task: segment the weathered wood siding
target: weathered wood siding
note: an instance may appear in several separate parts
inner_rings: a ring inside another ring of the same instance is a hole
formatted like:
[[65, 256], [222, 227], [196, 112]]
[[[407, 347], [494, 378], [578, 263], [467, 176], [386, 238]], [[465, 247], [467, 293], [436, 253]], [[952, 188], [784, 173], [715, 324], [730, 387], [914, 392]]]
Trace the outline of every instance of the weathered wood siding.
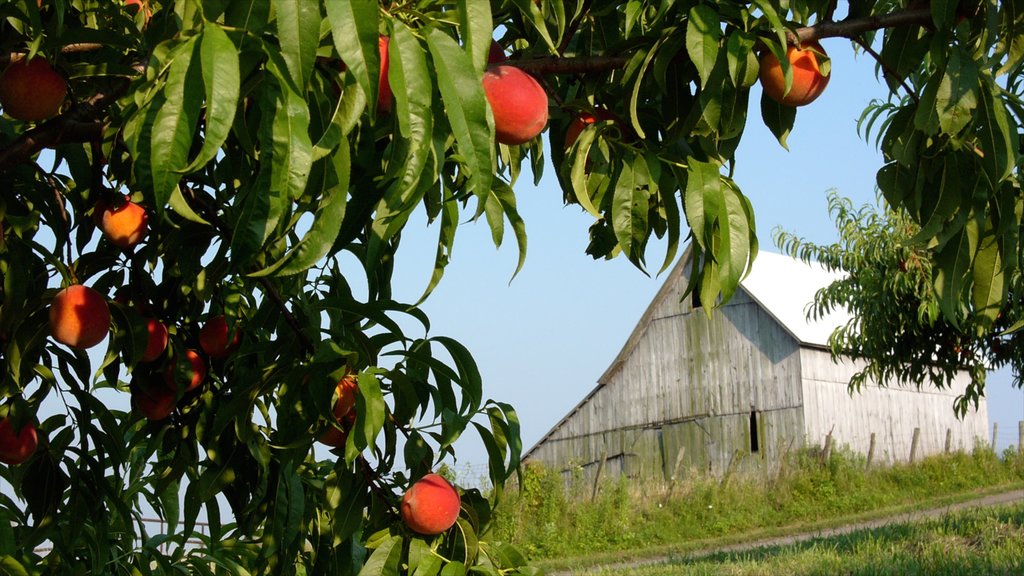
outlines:
[[[700, 469], [720, 476], [733, 461], [736, 467], [764, 466], [773, 461], [780, 450], [790, 450], [792, 438], [803, 438], [799, 345], [780, 325], [742, 291], [709, 319], [702, 310], [692, 311], [688, 298], [681, 301], [679, 291], [686, 281], [671, 283], [660, 293], [597, 388], [531, 451], [529, 458], [566, 471], [580, 466], [592, 474], [603, 460], [602, 474], [620, 471], [629, 475], [670, 476], [685, 470]], [[751, 412], [758, 429], [758, 453], [751, 456]]]
[[958, 421], [953, 410], [953, 402], [969, 380], [965, 373], [951, 389], [939, 390], [933, 388], [863, 386], [860, 392], [851, 396], [848, 391], [848, 381], [863, 362], [848, 359], [836, 364], [826, 350], [805, 348], [800, 353], [804, 374], [803, 396], [807, 441], [811, 444], [822, 444], [827, 434], [832, 430], [835, 446], [847, 445], [856, 452], [868, 454], [871, 432], [876, 434], [876, 462], [896, 462], [909, 460], [914, 427], [920, 427], [918, 457], [944, 451], [947, 429], [952, 431], [952, 449], [973, 450], [977, 440], [985, 441], [988, 433], [987, 403], [982, 399], [977, 410]]

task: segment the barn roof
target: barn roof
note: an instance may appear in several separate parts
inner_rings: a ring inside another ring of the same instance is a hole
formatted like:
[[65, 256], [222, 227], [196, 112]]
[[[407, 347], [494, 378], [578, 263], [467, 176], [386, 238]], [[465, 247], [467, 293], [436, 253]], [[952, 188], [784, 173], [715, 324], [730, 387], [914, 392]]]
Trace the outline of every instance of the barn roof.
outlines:
[[[846, 273], [832, 272], [817, 263], [809, 264], [792, 257], [771, 252], [759, 251], [748, 275], [741, 281], [739, 289], [756, 302], [790, 334], [802, 346], [827, 347], [829, 337], [835, 328], [846, 324], [852, 316], [845, 310], [837, 310], [820, 318], [814, 318], [807, 316], [816, 292], [840, 278], [844, 277]], [[598, 380], [598, 388], [603, 385], [627, 358], [649, 325], [656, 310], [666, 298], [677, 298], [685, 288], [691, 252], [688, 250], [670, 273], [616, 357]]]
[[809, 264], [789, 256], [762, 251], [756, 256], [751, 272], [741, 283], [741, 288], [756, 301], [774, 318], [801, 344], [827, 347], [829, 337], [836, 327], [846, 324], [852, 318], [846, 310], [834, 311], [821, 319], [808, 318], [808, 312], [818, 290], [845, 276], [843, 273], [829, 271], [817, 263]]
[[[845, 310], [837, 310], [821, 318], [810, 318], [807, 313], [817, 291], [846, 275], [839, 272], [831, 272], [818, 263], [809, 264], [793, 257], [759, 250], [750, 272], [740, 283], [740, 289], [755, 301], [803, 346], [827, 347], [829, 337], [835, 328], [847, 323], [852, 316]], [[524, 454], [524, 459], [544, 442], [595, 395], [627, 358], [645, 331], [657, 307], [665, 298], [678, 296], [686, 284], [690, 253], [689, 249], [670, 273], [616, 357], [599, 379], [595, 388], [546, 433], [539, 441]]]

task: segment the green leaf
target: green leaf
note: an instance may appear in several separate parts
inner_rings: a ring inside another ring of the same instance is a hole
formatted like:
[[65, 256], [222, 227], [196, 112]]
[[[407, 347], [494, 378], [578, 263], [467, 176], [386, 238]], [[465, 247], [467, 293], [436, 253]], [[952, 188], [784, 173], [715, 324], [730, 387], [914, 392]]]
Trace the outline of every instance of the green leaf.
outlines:
[[939, 85], [935, 100], [940, 127], [945, 134], [956, 135], [967, 126], [971, 119], [971, 111], [977, 106], [978, 68], [970, 56], [963, 49], [958, 47], [953, 50], [948, 61], [945, 72]]
[[721, 25], [717, 12], [707, 4], [698, 4], [690, 9], [686, 32], [686, 48], [691, 60], [697, 69], [701, 82], [701, 88], [706, 85], [718, 58], [719, 44], [722, 36]]
[[436, 28], [429, 28], [426, 36], [446, 114], [458, 146], [458, 152], [468, 172], [471, 191], [479, 197], [489, 195], [496, 165], [493, 128], [489, 126], [487, 110], [488, 106], [479, 74], [474, 68], [469, 56], [448, 36]]
[[403, 538], [398, 535], [393, 535], [376, 547], [373, 553], [359, 572], [358, 576], [398, 576], [402, 549], [401, 543]]
[[380, 56], [378, 44], [379, 10], [376, 0], [333, 0], [325, 2], [327, 14], [335, 47], [346, 65], [347, 71], [354, 76], [366, 99], [375, 108], [377, 100], [378, 82], [380, 74]]
[[[512, 275], [512, 279], [521, 271], [525, 263], [527, 251], [527, 238], [525, 222], [520, 215], [517, 208], [515, 193], [511, 187], [499, 179], [491, 189], [488, 205], [496, 205], [500, 207], [500, 211], [508, 221], [514, 233], [517, 245], [518, 259], [516, 268]], [[501, 222], [491, 222], [492, 232], [496, 246], [500, 246], [500, 241], [496, 235], [496, 227], [501, 226]]]
[[973, 258], [978, 242], [978, 229], [976, 219], [970, 218], [962, 230], [950, 240], [936, 257], [935, 264], [935, 289], [945, 320], [958, 327], [963, 318], [962, 307]]
[[534, 0], [511, 0], [514, 5], [518, 8], [522, 15], [523, 21], [529, 24], [540, 36], [546, 45], [547, 49], [553, 53], [557, 52], [557, 45], [550, 35], [542, 7], [539, 3]]
[[922, 32], [922, 28], [917, 26], [899, 26], [887, 30], [880, 55], [890, 72], [883, 75], [892, 93], [901, 90], [902, 81], [920, 67], [929, 49], [931, 34]]
[[1004, 179], [1009, 177], [1018, 162], [1019, 154], [1016, 135], [1011, 127], [1005, 104], [994, 94], [987, 81], [982, 87], [977, 114], [976, 125], [982, 166], [992, 189], [998, 189]]
[[729, 74], [734, 86], [738, 88], [750, 87], [757, 81], [759, 68], [757, 58], [754, 52], [756, 37], [749, 33], [742, 31], [735, 31], [729, 35], [726, 45]]
[[225, 32], [215, 23], [206, 23], [200, 38], [200, 49], [201, 67], [206, 99], [204, 138], [201, 151], [183, 172], [194, 172], [213, 160], [230, 133], [235, 117], [239, 98], [240, 82], [238, 51]]
[[711, 246], [715, 220], [724, 210], [725, 203], [719, 165], [711, 162], [702, 162], [690, 157], [687, 166], [686, 189], [684, 199], [685, 216], [695, 240], [700, 247], [706, 250]]
[[482, 401], [482, 380], [476, 363], [469, 351], [464, 345], [449, 337], [437, 336], [430, 340], [440, 343], [446, 350], [451, 357], [458, 371], [458, 377], [456, 381], [462, 389], [464, 412], [471, 413], [478, 409]]
[[795, 123], [796, 111], [794, 107], [786, 106], [777, 102], [762, 92], [761, 103], [761, 113], [763, 122], [777, 139], [782, 147], [788, 150], [787, 139]]
[[358, 390], [356, 397], [356, 414], [358, 415], [355, 427], [349, 435], [345, 449], [345, 460], [351, 465], [365, 448], [374, 446], [376, 439], [384, 425], [386, 410], [386, 406], [376, 371], [360, 373], [357, 378]]
[[341, 140], [336, 153], [332, 159], [330, 170], [336, 184], [324, 191], [309, 230], [299, 242], [284, 256], [278, 262], [249, 275], [256, 277], [275, 274], [282, 276], [296, 274], [307, 270], [329, 253], [339, 233], [346, 209], [351, 168], [350, 152], [347, 140]]
[[472, 0], [458, 0], [458, 7], [461, 30], [461, 39], [468, 52], [476, 74], [480, 76], [485, 70], [494, 32], [490, 2], [483, 2]]
[[166, 82], [162, 92], [166, 99], [158, 109], [153, 125], [149, 152], [152, 175], [153, 195], [158, 213], [163, 211], [180, 179], [182, 170], [186, 165], [203, 100], [201, 72], [200, 66], [192, 66], [193, 58], [198, 52], [199, 43], [196, 35], [174, 50], [175, 55], [169, 66]]
[[433, 84], [422, 47], [411, 31], [405, 26], [396, 23], [391, 41], [389, 78], [395, 94], [403, 96], [396, 98], [395, 112], [398, 121], [397, 144], [392, 151], [396, 157], [392, 159], [393, 168], [388, 175], [393, 180], [377, 208], [367, 249], [366, 264], [371, 267], [380, 261], [389, 241], [399, 232], [423, 197], [424, 189], [419, 186], [421, 178], [433, 183], [435, 175], [426, 169], [432, 154], [433, 113], [432, 108]]
[[342, 88], [342, 95], [335, 109], [334, 114], [328, 127], [313, 147], [313, 162], [317, 161], [331, 154], [339, 145], [342, 139], [348, 136], [358, 123], [359, 118], [366, 106], [367, 102], [364, 93], [356, 87], [354, 78], [349, 75], [345, 75], [345, 84]]
[[981, 326], [988, 328], [993, 326], [1006, 298], [1009, 286], [1008, 278], [1004, 272], [1002, 256], [1000, 252], [999, 237], [990, 227], [982, 238], [973, 263], [972, 272], [973, 279], [972, 296], [973, 309], [980, 321]]
[[307, 0], [273, 0], [273, 5], [276, 12], [276, 23], [281, 52], [290, 76], [291, 84], [296, 90], [303, 94], [312, 73], [319, 41], [321, 16], [320, 3]]
[[650, 176], [646, 162], [642, 155], [636, 155], [631, 163], [624, 163], [616, 181], [611, 209], [611, 222], [619, 245], [629, 260], [639, 268], [644, 269], [644, 248], [650, 229], [648, 221], [650, 198]]

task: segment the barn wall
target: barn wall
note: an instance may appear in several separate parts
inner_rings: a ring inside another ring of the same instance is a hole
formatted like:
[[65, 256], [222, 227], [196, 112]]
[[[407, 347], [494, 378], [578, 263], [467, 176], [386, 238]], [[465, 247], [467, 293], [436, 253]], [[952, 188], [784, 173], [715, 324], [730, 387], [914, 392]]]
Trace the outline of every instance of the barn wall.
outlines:
[[[603, 460], [602, 474], [618, 470], [632, 476], [669, 477], [684, 470], [699, 469], [718, 475], [723, 474], [731, 461], [741, 468], [769, 466], [780, 449], [788, 449], [788, 439], [803, 439], [798, 345], [793, 338], [742, 291], [709, 319], [702, 310], [692, 312], [688, 298], [681, 302], [677, 293], [665, 292], [655, 303], [599, 387], [529, 453], [529, 458], [556, 469], [569, 470], [580, 467], [592, 474]], [[759, 453], [749, 458], [751, 412], [757, 413]]]
[[868, 454], [871, 432], [876, 434], [876, 462], [896, 462], [909, 460], [914, 427], [920, 427], [919, 456], [941, 453], [945, 447], [947, 429], [952, 430], [952, 449], [973, 450], [976, 440], [985, 440], [988, 432], [987, 403], [983, 397], [977, 410], [958, 421], [953, 411], [954, 399], [970, 380], [964, 374], [952, 389], [942, 390], [927, 388], [866, 386], [851, 397], [847, 387], [850, 377], [864, 362], [849, 360], [836, 364], [826, 350], [804, 348], [801, 354], [805, 377], [803, 388], [807, 441], [811, 444], [821, 444], [831, 429], [836, 446], [847, 445], [856, 452]]

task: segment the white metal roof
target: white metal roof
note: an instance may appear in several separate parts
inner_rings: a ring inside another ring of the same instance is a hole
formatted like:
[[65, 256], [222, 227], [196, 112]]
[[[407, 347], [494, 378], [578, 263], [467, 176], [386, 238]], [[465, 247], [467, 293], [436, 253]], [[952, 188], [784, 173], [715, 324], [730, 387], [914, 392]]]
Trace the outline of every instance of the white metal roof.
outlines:
[[817, 263], [809, 264], [786, 255], [760, 251], [755, 260], [750, 274], [741, 281], [741, 287], [802, 344], [827, 346], [829, 337], [836, 327], [846, 324], [852, 316], [844, 309], [835, 311], [820, 319], [807, 318], [816, 292], [843, 277], [846, 273], [832, 272]]

